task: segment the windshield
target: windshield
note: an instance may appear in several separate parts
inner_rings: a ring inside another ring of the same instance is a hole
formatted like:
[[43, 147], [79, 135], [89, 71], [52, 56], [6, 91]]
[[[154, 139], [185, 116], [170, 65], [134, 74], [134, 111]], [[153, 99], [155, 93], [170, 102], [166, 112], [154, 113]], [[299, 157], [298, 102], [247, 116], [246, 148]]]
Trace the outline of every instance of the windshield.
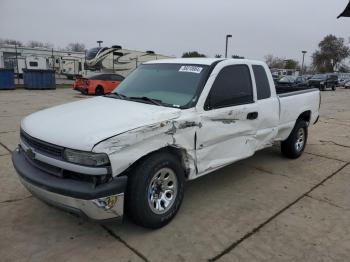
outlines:
[[174, 107], [188, 107], [196, 102], [198, 98], [202, 79], [206, 76], [209, 66], [203, 65], [168, 64], [146, 64], [140, 66], [125, 79], [114, 92], [127, 97], [145, 97], [160, 101], [163, 104]]
[[100, 49], [102, 48], [100, 47], [97, 47], [93, 48], [87, 51], [86, 58], [87, 60], [91, 60], [91, 59], [95, 58], [95, 57]]
[[107, 75], [92, 75], [94, 76], [87, 77], [87, 79], [92, 80], [102, 80], [107, 77], [105, 76]]
[[326, 79], [326, 75], [325, 75], [317, 74], [319, 75], [315, 75], [310, 79]]
[[296, 77], [290, 76], [286, 76], [282, 77], [279, 81], [280, 82], [284, 82], [288, 83], [293, 82], [296, 80]]

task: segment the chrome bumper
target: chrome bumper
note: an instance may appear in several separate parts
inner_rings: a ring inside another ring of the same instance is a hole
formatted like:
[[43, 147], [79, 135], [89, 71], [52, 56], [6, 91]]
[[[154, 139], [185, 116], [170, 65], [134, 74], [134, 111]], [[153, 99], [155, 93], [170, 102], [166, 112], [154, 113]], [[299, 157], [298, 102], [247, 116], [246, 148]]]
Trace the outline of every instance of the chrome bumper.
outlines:
[[72, 213], [76, 214], [80, 216], [85, 216], [91, 219], [96, 220], [106, 220], [121, 217], [123, 216], [124, 204], [124, 194], [113, 195], [106, 197], [90, 200], [80, 199], [62, 195], [47, 191], [41, 188], [29, 183], [23, 179], [20, 179], [23, 185], [36, 197], [46, 203]]
[[86, 182], [62, 178], [49, 174], [33, 165], [27, 158], [26, 153], [21, 149], [13, 151], [12, 158], [13, 164], [23, 185], [35, 196], [41, 200], [51, 205], [70, 212], [96, 220], [105, 220], [122, 217], [124, 208], [124, 193], [126, 189], [127, 177], [118, 177], [114, 178], [109, 182], [95, 187], [91, 184]]

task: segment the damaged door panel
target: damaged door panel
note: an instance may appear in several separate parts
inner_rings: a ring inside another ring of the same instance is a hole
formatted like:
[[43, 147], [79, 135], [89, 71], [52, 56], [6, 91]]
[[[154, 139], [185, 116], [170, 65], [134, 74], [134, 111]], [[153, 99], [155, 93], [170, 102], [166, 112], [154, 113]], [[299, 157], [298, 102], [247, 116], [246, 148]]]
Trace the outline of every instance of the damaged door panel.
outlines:
[[256, 126], [257, 120], [248, 120], [247, 117], [248, 113], [257, 109], [256, 104], [249, 104], [251, 105], [246, 105], [215, 110], [204, 112], [201, 118], [202, 120], [202, 127], [197, 134], [197, 150], [198, 172], [203, 173], [232, 162], [251, 156], [255, 152], [256, 140]]

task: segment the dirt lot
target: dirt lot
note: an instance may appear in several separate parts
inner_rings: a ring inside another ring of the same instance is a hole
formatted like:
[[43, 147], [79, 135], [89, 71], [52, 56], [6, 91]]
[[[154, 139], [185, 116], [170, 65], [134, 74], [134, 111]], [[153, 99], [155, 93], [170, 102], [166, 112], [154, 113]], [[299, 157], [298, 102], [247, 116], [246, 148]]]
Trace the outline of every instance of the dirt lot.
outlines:
[[350, 252], [350, 101], [350, 90], [339, 89], [335, 92], [331, 91], [322, 92], [322, 106], [320, 123], [310, 129], [308, 147], [302, 157], [297, 160], [289, 160], [282, 157], [277, 146], [257, 153], [254, 157], [234, 164], [195, 181], [188, 183], [183, 204], [176, 218], [167, 227], [155, 231], [143, 229], [127, 221], [122, 224], [112, 223], [101, 225], [84, 220], [47, 206], [31, 196], [19, 182], [12, 166], [10, 153], [18, 143], [20, 119], [32, 112], [55, 105], [85, 98], [69, 89], [59, 89], [51, 91], [0, 91], [0, 261], [165, 261], [201, 261], [205, 260], [220, 261], [348, 261]]

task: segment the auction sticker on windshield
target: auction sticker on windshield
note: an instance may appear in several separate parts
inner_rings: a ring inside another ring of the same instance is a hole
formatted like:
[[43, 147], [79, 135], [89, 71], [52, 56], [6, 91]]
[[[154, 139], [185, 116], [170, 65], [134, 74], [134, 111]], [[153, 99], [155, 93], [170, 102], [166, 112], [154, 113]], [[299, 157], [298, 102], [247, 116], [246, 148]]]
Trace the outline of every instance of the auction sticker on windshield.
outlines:
[[197, 73], [197, 74], [201, 73], [202, 69], [203, 69], [202, 67], [192, 66], [181, 66], [181, 69], [180, 67], [179, 72], [184, 72]]

